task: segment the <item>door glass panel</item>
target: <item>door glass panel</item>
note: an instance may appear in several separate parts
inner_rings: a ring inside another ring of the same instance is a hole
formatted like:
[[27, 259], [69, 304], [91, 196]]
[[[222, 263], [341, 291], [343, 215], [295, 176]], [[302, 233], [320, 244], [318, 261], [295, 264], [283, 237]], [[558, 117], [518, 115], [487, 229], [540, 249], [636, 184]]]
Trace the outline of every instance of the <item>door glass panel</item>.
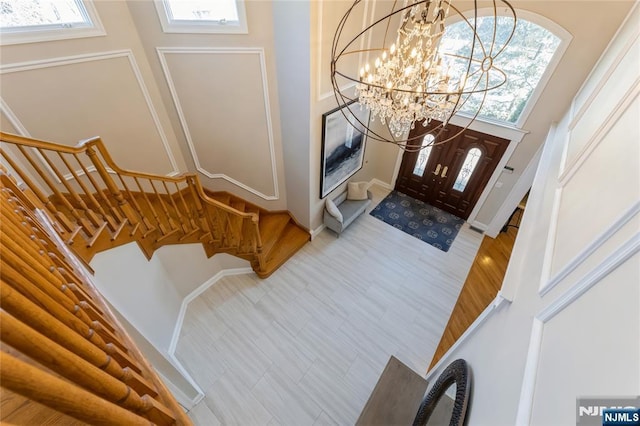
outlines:
[[458, 191], [463, 192], [468, 183], [470, 178], [474, 171], [481, 156], [481, 151], [477, 148], [472, 148], [468, 153], [466, 157], [462, 167], [459, 173], [453, 186], [453, 189]]
[[424, 174], [425, 170], [432, 147], [431, 145], [435, 138], [433, 135], [429, 134], [423, 138], [422, 147], [419, 153], [418, 158], [414, 167], [413, 174], [422, 177]]

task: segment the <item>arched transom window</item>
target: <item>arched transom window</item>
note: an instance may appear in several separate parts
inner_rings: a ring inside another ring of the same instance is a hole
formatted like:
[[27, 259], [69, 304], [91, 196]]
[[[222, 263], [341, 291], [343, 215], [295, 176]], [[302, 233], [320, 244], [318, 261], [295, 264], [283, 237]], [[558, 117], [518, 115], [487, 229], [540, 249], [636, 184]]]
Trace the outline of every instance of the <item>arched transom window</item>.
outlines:
[[[497, 89], [489, 91], [478, 116], [482, 118], [514, 124], [518, 122], [529, 100], [533, 98], [544, 74], [552, 60], [562, 40], [548, 29], [518, 16], [515, 34], [505, 50], [497, 59], [495, 64], [507, 74], [507, 82]], [[473, 32], [465, 22], [457, 22], [447, 26], [445, 34], [441, 42], [441, 47], [444, 51], [469, 56], [471, 47], [469, 41]], [[489, 46], [493, 36], [494, 16], [478, 17], [477, 26], [478, 35], [485, 45]], [[499, 15], [496, 38], [498, 47], [504, 45], [508, 34], [508, 29], [512, 27], [513, 18]], [[481, 94], [471, 96], [460, 112], [474, 114], [483, 99]], [[481, 57], [482, 53], [481, 49], [475, 48], [474, 57]]]

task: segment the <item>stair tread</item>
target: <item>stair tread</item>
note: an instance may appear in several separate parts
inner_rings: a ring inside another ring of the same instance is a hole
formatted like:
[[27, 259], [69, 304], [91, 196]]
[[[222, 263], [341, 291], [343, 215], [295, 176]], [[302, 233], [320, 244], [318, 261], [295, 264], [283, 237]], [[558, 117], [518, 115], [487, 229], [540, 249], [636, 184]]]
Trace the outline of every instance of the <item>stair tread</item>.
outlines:
[[274, 214], [261, 215], [259, 223], [259, 231], [263, 246], [263, 252], [267, 257], [270, 252], [280, 237], [281, 233], [285, 230], [290, 221], [290, 217], [285, 214]]
[[258, 274], [260, 277], [264, 278], [269, 275], [290, 258], [309, 241], [310, 237], [309, 233], [302, 229], [294, 223], [288, 223], [275, 244], [266, 257], [265, 266], [265, 271]]
[[[214, 193], [207, 191], [207, 196], [241, 211], [258, 214], [259, 219], [258, 223], [260, 236], [262, 240], [262, 250], [264, 270], [260, 271], [255, 268], [256, 272], [260, 277], [265, 278], [270, 275], [298, 251], [309, 239], [309, 234], [295, 223], [288, 212], [279, 211], [270, 212], [252, 204], [235, 195], [224, 192]], [[85, 248], [82, 243], [81, 255], [89, 259], [99, 252], [134, 241], [139, 245], [146, 257], [150, 258], [159, 247], [167, 244], [202, 243], [208, 257], [218, 253], [227, 253], [244, 258], [252, 262], [251, 256], [238, 254], [227, 248], [209, 244], [201, 239], [201, 232], [195, 232], [190, 235], [185, 235], [177, 230], [171, 235], [164, 235], [158, 231], [158, 226], [163, 225], [168, 229], [168, 223], [163, 216], [163, 207], [153, 195], [149, 195], [149, 199], [163, 220], [157, 224], [148, 208], [146, 200], [140, 193], [133, 195], [147, 213], [155, 229], [148, 233], [145, 224], [144, 231], [131, 235], [130, 231], [118, 233], [113, 240], [111, 233], [106, 233], [98, 238], [93, 247]], [[233, 217], [231, 223], [234, 228], [242, 226], [242, 220]], [[192, 194], [186, 192], [183, 197], [184, 201], [188, 203], [192, 203]], [[64, 205], [53, 197], [53, 201], [64, 211]], [[205, 204], [205, 211], [216, 208]]]

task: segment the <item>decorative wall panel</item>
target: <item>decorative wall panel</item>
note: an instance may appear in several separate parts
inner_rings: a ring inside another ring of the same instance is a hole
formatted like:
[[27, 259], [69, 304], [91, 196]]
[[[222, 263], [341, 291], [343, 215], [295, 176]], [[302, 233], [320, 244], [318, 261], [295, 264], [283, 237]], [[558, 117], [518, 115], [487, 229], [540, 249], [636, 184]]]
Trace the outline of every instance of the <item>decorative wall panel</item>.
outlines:
[[78, 141], [95, 136], [101, 137], [118, 165], [126, 169], [172, 175], [179, 173], [177, 164], [132, 52], [128, 50], [121, 50], [5, 65], [0, 68], [3, 83], [2, 98], [2, 109], [15, 129], [24, 135], [74, 146]]
[[210, 178], [220, 178], [228, 181], [267, 200], [275, 200], [279, 198], [274, 144], [264, 51], [260, 48], [157, 48], [165, 76], [192, 156], [198, 171]]

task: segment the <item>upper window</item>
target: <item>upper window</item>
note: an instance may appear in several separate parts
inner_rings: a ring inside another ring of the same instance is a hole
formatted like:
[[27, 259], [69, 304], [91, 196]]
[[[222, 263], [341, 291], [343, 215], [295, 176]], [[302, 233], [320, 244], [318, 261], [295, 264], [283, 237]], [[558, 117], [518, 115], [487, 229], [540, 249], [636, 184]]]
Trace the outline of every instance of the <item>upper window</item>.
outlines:
[[[547, 29], [530, 21], [518, 17], [515, 34], [505, 50], [496, 60], [495, 65], [507, 74], [507, 83], [489, 92], [477, 117], [514, 124], [522, 124], [523, 113], [532, 99], [538, 95], [538, 87], [562, 40]], [[472, 37], [472, 29], [462, 21], [448, 25], [442, 41], [445, 51], [469, 56], [471, 45], [466, 41]], [[493, 36], [494, 16], [478, 17], [477, 32], [484, 45], [489, 46]], [[503, 46], [509, 31], [500, 31], [501, 28], [512, 28], [512, 17], [499, 16], [496, 37], [496, 45]], [[460, 111], [474, 115], [482, 101], [482, 94], [477, 94], [470, 97]], [[475, 49], [474, 54], [481, 54], [481, 49]]]
[[0, 0], [0, 39], [2, 44], [8, 44], [25, 43], [73, 38], [96, 36], [105, 34], [96, 12], [91, 3], [80, 0]]
[[156, 3], [157, 9], [164, 32], [173, 33], [247, 33], [247, 26], [243, 0], [158, 0]]

